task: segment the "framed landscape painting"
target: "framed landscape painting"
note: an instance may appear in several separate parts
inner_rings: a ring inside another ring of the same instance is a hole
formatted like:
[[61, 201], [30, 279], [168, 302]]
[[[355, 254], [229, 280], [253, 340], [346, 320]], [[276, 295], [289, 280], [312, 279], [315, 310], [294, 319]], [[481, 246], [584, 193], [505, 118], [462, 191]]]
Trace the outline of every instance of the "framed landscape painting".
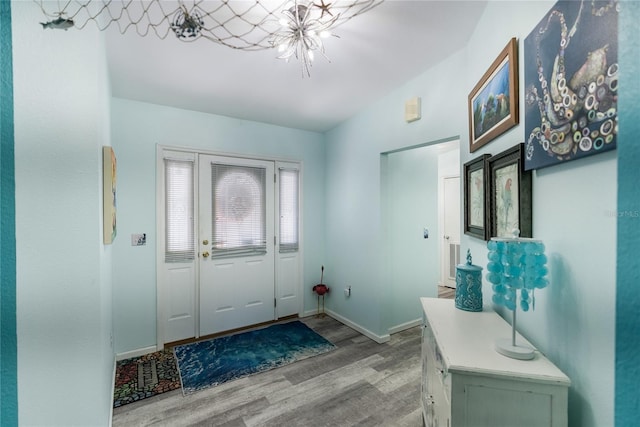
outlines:
[[518, 105], [518, 69], [517, 40], [513, 37], [495, 60], [468, 96], [469, 129], [470, 137], [470, 152], [473, 152], [514, 126], [519, 122]]

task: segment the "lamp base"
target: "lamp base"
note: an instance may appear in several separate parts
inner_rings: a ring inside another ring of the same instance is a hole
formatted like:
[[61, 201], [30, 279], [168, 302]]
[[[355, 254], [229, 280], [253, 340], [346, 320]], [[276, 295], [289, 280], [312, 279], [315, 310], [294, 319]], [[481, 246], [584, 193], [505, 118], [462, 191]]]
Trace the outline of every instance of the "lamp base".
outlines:
[[534, 358], [535, 354], [535, 349], [529, 346], [523, 345], [513, 345], [512, 339], [498, 339], [495, 344], [495, 348], [497, 352], [508, 357], [521, 360], [530, 360]]

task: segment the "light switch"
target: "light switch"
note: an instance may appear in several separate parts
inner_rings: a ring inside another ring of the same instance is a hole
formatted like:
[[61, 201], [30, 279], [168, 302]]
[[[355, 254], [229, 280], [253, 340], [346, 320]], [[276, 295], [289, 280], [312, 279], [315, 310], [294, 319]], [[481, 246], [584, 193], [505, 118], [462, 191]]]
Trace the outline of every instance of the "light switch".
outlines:
[[131, 245], [134, 246], [141, 246], [146, 245], [146, 233], [142, 233], [144, 234], [132, 234], [131, 237]]

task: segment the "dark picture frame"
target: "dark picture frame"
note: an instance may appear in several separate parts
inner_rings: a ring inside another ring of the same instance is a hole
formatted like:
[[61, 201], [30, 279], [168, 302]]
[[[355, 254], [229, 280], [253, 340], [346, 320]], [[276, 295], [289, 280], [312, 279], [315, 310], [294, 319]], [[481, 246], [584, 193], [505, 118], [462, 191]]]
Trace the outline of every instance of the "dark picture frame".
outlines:
[[486, 193], [488, 178], [487, 160], [492, 156], [489, 154], [485, 154], [464, 164], [464, 233], [471, 236], [488, 241], [489, 235], [487, 201]]
[[488, 191], [489, 233], [491, 237], [513, 237], [513, 230], [518, 228], [520, 237], [532, 237], [532, 171], [525, 171], [524, 164], [524, 156], [525, 144], [521, 143], [492, 157], [487, 160]]
[[508, 43], [470, 93], [468, 97], [469, 135], [470, 152], [474, 152], [509, 129], [519, 123], [518, 70], [518, 45], [517, 40], [514, 36]]

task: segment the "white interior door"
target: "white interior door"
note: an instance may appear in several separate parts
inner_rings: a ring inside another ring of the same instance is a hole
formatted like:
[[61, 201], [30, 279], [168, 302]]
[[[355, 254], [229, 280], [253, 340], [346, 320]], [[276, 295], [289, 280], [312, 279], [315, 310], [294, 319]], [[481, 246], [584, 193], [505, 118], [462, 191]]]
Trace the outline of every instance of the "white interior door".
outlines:
[[456, 284], [455, 278], [456, 272], [456, 266], [460, 260], [460, 179], [458, 175], [454, 177], [445, 177], [443, 180], [443, 222], [444, 228], [442, 252], [444, 261], [443, 264], [443, 282], [445, 286], [451, 287], [455, 288]]
[[199, 254], [199, 312], [200, 336], [216, 333], [268, 321], [275, 319], [274, 256], [274, 162], [268, 161], [233, 158], [209, 155], [199, 155], [199, 222], [198, 250]]

